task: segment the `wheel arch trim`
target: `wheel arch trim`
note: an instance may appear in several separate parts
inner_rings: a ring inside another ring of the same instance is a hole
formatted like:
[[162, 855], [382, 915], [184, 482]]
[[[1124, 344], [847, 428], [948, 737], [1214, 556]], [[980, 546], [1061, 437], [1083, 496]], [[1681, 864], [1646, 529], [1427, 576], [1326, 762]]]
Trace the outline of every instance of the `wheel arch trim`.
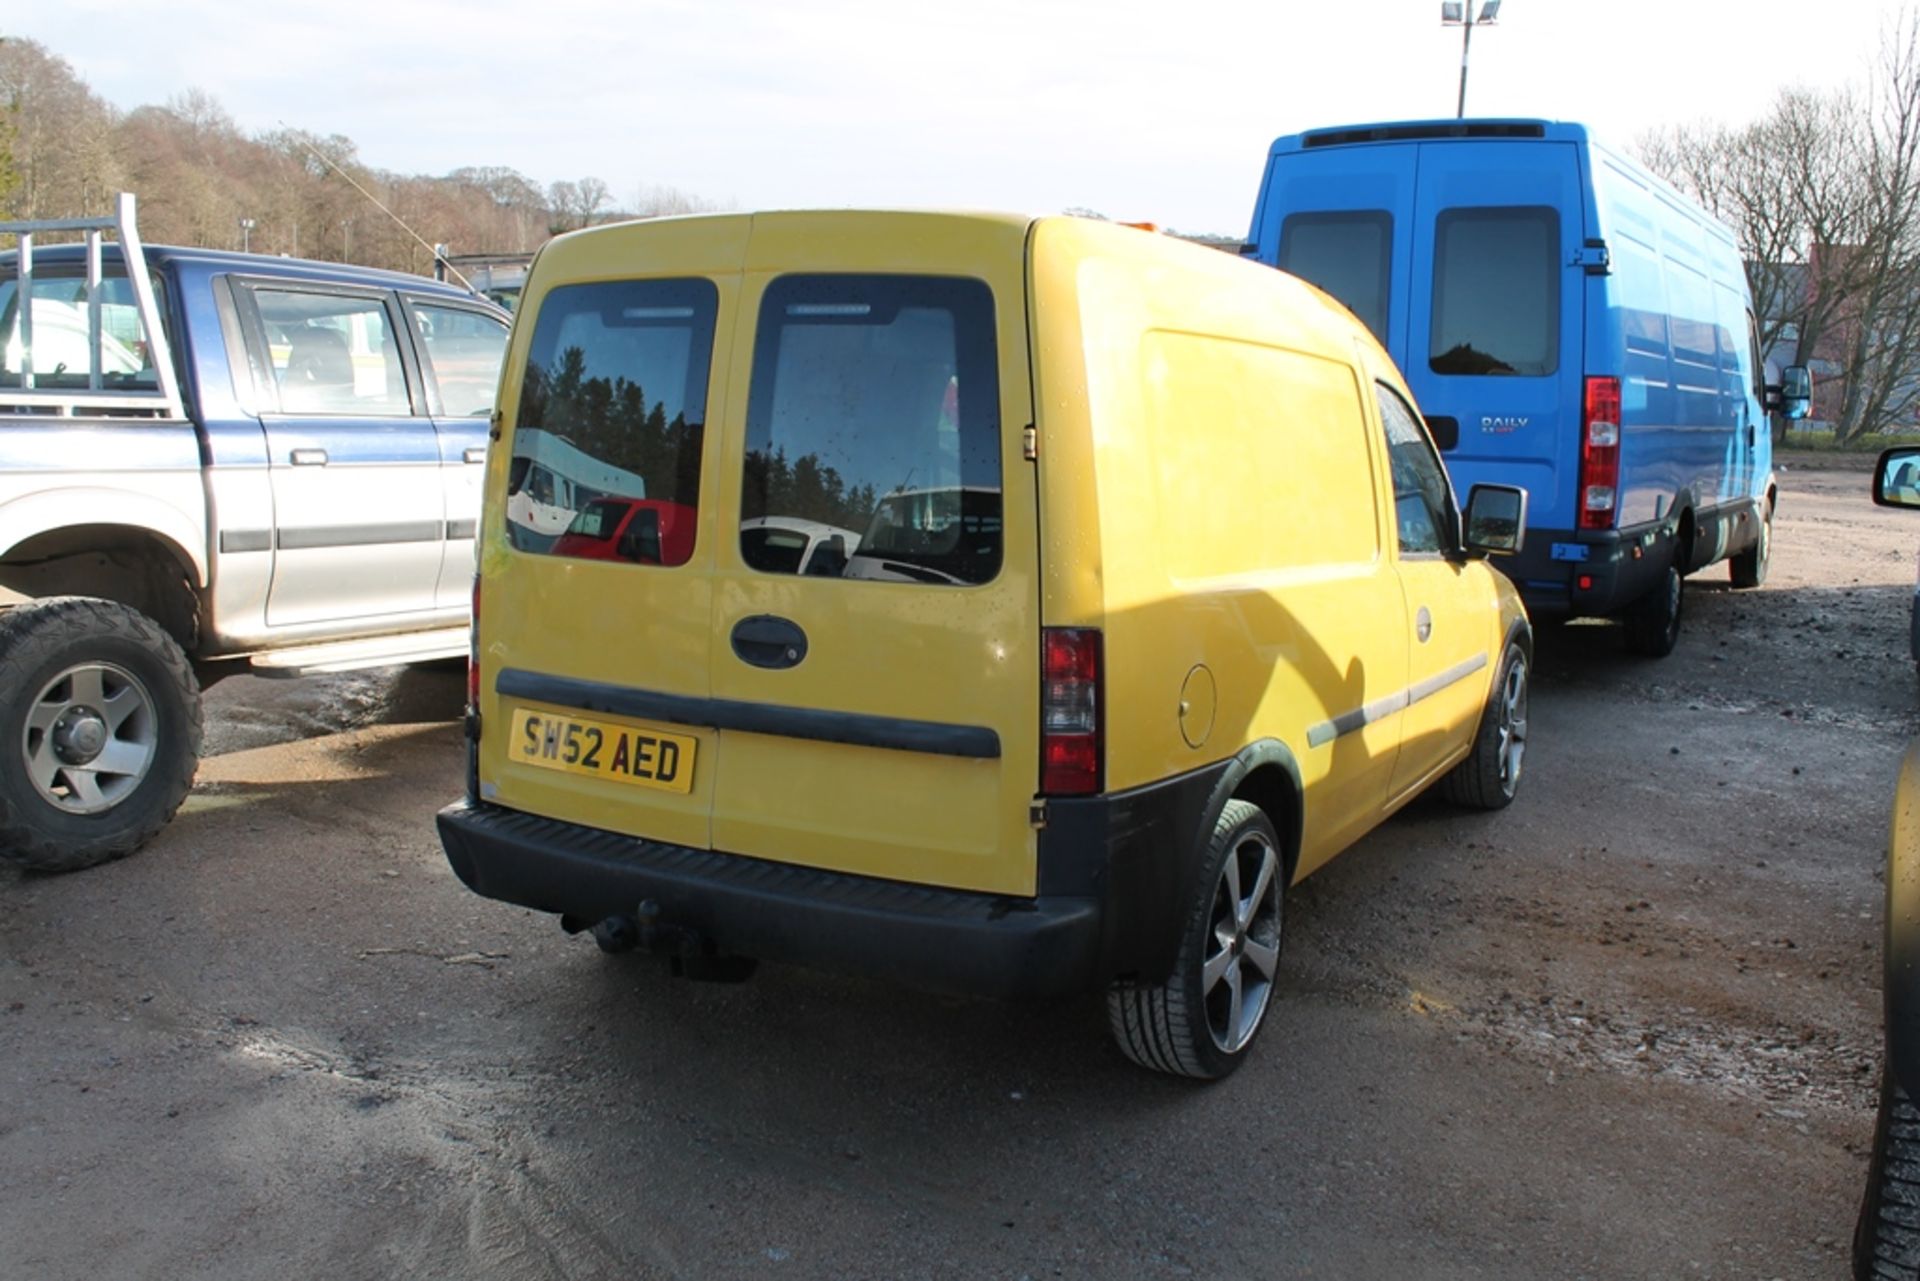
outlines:
[[78, 529], [120, 529], [159, 541], [193, 576], [195, 587], [204, 588], [208, 582], [204, 527], [175, 506], [146, 494], [96, 487], [69, 487], [34, 493], [0, 504], [0, 558], [35, 537]]

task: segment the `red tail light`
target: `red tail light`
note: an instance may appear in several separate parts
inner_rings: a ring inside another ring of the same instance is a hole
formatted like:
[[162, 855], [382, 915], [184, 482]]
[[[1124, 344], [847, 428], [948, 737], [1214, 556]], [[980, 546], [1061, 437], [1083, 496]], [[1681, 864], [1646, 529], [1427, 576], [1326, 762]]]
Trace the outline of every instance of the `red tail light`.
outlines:
[[1585, 531], [1613, 528], [1617, 514], [1621, 429], [1621, 380], [1610, 376], [1591, 376], [1586, 379], [1582, 428], [1582, 446], [1578, 498], [1578, 528]]
[[467, 708], [470, 715], [478, 712], [480, 691], [479, 656], [479, 635], [481, 600], [480, 577], [477, 572], [474, 578], [471, 597], [470, 648], [466, 687]]
[[1042, 755], [1041, 792], [1053, 796], [1094, 794], [1101, 790], [1101, 771], [1103, 719], [1101, 703], [1101, 633], [1094, 629], [1048, 628], [1043, 630]]

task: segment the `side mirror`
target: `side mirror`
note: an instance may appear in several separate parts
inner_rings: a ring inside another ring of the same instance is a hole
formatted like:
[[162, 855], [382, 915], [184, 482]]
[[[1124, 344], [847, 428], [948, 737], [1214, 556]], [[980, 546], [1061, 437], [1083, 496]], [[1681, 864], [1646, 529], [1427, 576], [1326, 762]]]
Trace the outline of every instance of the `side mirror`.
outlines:
[[1920, 508], [1920, 447], [1905, 446], [1888, 449], [1880, 455], [1875, 467], [1872, 494], [1875, 505], [1895, 507]]
[[1792, 422], [1807, 418], [1811, 407], [1811, 377], [1807, 366], [1792, 365], [1782, 369], [1782, 382], [1778, 385], [1769, 385], [1766, 389], [1766, 410], [1778, 413]]
[[1487, 556], [1516, 554], [1523, 548], [1529, 495], [1523, 488], [1504, 485], [1476, 484], [1471, 489], [1464, 519], [1464, 548], [1471, 554]]

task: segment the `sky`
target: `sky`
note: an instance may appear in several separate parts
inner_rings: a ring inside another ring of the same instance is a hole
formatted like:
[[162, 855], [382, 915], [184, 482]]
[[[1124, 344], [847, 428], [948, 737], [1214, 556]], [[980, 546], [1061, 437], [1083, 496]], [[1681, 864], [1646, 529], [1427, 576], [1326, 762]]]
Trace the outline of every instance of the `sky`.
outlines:
[[[439, 175], [464, 166], [507, 165], [541, 184], [595, 175], [627, 206], [659, 187], [732, 209], [853, 206], [950, 207], [1044, 213], [1075, 207], [1195, 233], [1244, 234], [1268, 145], [1277, 135], [1336, 124], [1452, 117], [1459, 92], [1461, 29], [1441, 27], [1439, 0], [1194, 0], [961, 0], [330, 0], [323, 5], [195, 0], [8, 0], [0, 34], [38, 40], [118, 109], [155, 105], [193, 87], [211, 93], [247, 133], [286, 126], [352, 138], [364, 163], [395, 172]], [[1496, 22], [1472, 33], [1467, 113], [1577, 120], [1623, 146], [1660, 124], [1753, 120], [1783, 87], [1862, 85], [1904, 0], [1639, 0], [1504, 0]]]

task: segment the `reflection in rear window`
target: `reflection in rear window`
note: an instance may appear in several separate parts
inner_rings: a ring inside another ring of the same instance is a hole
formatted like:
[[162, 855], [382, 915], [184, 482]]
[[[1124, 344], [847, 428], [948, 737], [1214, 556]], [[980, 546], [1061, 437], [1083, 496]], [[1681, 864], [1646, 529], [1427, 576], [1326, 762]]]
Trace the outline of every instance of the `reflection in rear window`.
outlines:
[[691, 558], [717, 297], [710, 280], [625, 281], [557, 287], [540, 304], [515, 424], [507, 501], [509, 541], [520, 550], [565, 555], [583, 555], [582, 540], [610, 538], [624, 520], [628, 528], [610, 558], [633, 563], [679, 565]]
[[1348, 307], [1383, 344], [1386, 340], [1390, 275], [1392, 219], [1386, 211], [1345, 211], [1292, 214], [1283, 223], [1278, 267], [1320, 287]]
[[1002, 559], [1000, 428], [992, 293], [982, 281], [939, 276], [785, 276], [772, 283], [762, 301], [750, 391], [741, 512], [741, 558], [758, 571], [931, 584], [976, 584], [995, 577]]
[[589, 503], [579, 512], [566, 532], [572, 535], [599, 540], [610, 539], [617, 530], [621, 518], [625, 513], [624, 503], [596, 500]]
[[1558, 214], [1551, 208], [1488, 208], [1454, 208], [1442, 212], [1436, 222], [1430, 367], [1436, 373], [1463, 375], [1547, 375], [1558, 370]]

